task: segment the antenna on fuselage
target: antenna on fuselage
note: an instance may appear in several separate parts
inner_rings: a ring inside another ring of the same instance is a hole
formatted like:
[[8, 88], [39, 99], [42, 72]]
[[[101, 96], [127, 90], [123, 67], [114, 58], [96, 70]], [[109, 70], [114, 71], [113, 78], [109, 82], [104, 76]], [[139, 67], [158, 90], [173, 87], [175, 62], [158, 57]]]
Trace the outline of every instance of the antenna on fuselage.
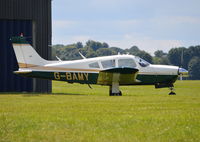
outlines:
[[[184, 52], [182, 48], [181, 57], [181, 64], [180, 66], [182, 69], [183, 65], [183, 52]], [[180, 80], [183, 80], [183, 76], [184, 75], [180, 74]]]
[[85, 55], [84, 57], [79, 51], [80, 56], [84, 59], [86, 59]]
[[57, 55], [56, 58], [60, 61], [62, 61]]

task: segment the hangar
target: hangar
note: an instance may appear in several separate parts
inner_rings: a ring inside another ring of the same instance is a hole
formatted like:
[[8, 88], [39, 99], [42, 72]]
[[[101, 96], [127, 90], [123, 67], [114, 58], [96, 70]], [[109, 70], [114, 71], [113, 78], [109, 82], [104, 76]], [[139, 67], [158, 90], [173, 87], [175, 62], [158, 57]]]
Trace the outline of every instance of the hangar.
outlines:
[[40, 55], [45, 59], [51, 59], [51, 49], [47, 46], [51, 44], [51, 39], [52, 35], [51, 26], [51, 0], [0, 0], [0, 80], [0, 92], [23, 92], [21, 91], [28, 92], [51, 92], [51, 81], [45, 80], [26, 78], [13, 74], [13, 70], [17, 70], [18, 66], [10, 40], [10, 37], [19, 35], [22, 33], [33, 46]]

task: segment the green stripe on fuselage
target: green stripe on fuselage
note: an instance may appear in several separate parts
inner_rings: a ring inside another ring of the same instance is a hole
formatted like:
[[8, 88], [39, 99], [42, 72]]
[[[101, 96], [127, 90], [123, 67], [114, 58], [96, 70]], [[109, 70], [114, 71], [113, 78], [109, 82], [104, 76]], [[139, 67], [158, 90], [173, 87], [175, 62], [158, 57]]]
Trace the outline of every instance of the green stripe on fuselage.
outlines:
[[[37, 78], [53, 80], [64, 81], [71, 83], [91, 84], [97, 84], [98, 76], [100, 74], [96, 73], [76, 72], [49, 72], [33, 71], [33, 72], [25, 74], [23, 74], [23, 76]], [[140, 81], [140, 82], [136, 84], [141, 85], [154, 85], [157, 83], [171, 83], [175, 82], [178, 76], [179, 75], [150, 75], [138, 74], [136, 79]], [[131, 85], [130, 83], [129, 85]]]
[[31, 73], [23, 74], [23, 76], [37, 78], [53, 80], [64, 81], [66, 81], [70, 83], [74, 83], [89, 84], [96, 84], [98, 76], [98, 73], [94, 73], [78, 72], [44, 72], [32, 71]]

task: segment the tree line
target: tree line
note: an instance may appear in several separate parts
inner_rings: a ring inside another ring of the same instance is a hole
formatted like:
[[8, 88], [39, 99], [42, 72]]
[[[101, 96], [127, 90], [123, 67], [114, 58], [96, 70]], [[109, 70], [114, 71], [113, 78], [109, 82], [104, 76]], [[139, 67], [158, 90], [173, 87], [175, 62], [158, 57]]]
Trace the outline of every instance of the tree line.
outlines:
[[68, 45], [57, 44], [52, 46], [52, 59], [56, 61], [56, 56], [60, 58], [62, 60], [71, 60], [80, 59], [82, 58], [79, 53], [79, 52], [83, 54], [86, 58], [89, 58], [101, 56], [115, 55], [119, 53], [122, 54], [128, 54], [138, 56], [142, 58], [151, 63], [155, 64], [174, 65], [185, 68], [189, 71], [189, 79], [195, 80], [199, 80], [200, 78], [200, 45], [195, 46], [191, 46], [187, 48], [185, 47], [178, 47], [170, 49], [168, 53], [165, 52], [161, 50], [158, 50], [154, 52], [154, 56], [152, 56], [147, 52], [143, 50], [141, 50], [136, 46], [132, 46], [131, 48], [127, 49], [122, 49], [118, 47], [109, 47], [108, 43], [89, 40], [88, 40], [84, 46], [81, 42], [79, 42]]

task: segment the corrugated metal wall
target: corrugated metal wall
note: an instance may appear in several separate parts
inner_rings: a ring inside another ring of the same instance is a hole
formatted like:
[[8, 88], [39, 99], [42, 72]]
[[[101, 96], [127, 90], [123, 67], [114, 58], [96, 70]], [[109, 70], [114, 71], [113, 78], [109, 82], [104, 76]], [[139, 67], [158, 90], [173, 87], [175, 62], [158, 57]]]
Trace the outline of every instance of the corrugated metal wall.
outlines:
[[[1, 58], [5, 59], [0, 60], [0, 64], [6, 64], [7, 66], [3, 66], [3, 70], [0, 75], [1, 83], [3, 87], [0, 87], [0, 91], [23, 91], [46, 92], [51, 92], [51, 81], [36, 79], [32, 81], [30, 79], [12, 76], [10, 79], [9, 76], [6, 72], [11, 72], [11, 68], [13, 68], [8, 65], [13, 64], [16, 68], [16, 60], [11, 58], [10, 59], [6, 58], [10, 55], [12, 56], [13, 52], [10, 48], [5, 48], [6, 43], [9, 47], [7, 39], [9, 36], [18, 34], [22, 32], [28, 36], [32, 37], [32, 43], [34, 47], [41, 56], [46, 59], [51, 59], [51, 51], [47, 45], [51, 45], [51, 0], [0, 0], [0, 18], [1, 22], [0, 27], [0, 38], [5, 37], [0, 44], [0, 53], [6, 55]], [[7, 26], [6, 22], [11, 28]], [[16, 87], [16, 83], [17, 85], [19, 87]], [[3, 47], [3, 53], [2, 49]]]
[[[15, 92], [19, 92], [23, 91], [32, 92], [33, 90], [33, 82], [31, 78], [27, 78], [21, 77], [17, 75], [13, 74], [13, 71], [18, 70], [18, 67], [15, 55], [11, 44], [10, 37], [19, 35], [20, 32], [23, 32], [25, 36], [30, 37], [32, 36], [32, 21], [28, 20], [0, 20], [0, 68], [0, 80], [1, 78], [0, 85], [0, 91], [3, 92], [8, 92], [6, 91]], [[32, 38], [28, 38], [29, 42], [32, 43]]]

